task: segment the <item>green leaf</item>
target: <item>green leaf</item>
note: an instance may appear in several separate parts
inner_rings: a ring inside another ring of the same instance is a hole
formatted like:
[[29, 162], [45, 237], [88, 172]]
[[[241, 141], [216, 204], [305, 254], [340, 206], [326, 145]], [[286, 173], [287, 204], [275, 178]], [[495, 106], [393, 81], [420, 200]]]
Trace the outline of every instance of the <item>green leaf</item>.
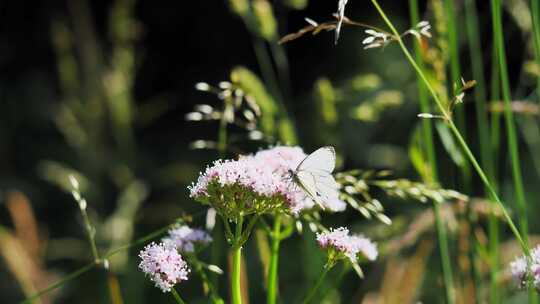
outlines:
[[444, 147], [446, 151], [449, 155], [455, 164], [459, 167], [465, 166], [465, 160], [463, 155], [460, 149], [456, 143], [453, 136], [448, 128], [444, 122], [438, 122], [434, 124], [440, 137]]
[[422, 180], [429, 180], [431, 172], [428, 162], [427, 156], [423, 148], [422, 141], [421, 124], [417, 124], [413, 132], [409, 145], [409, 157], [412, 164], [418, 173], [422, 178]]

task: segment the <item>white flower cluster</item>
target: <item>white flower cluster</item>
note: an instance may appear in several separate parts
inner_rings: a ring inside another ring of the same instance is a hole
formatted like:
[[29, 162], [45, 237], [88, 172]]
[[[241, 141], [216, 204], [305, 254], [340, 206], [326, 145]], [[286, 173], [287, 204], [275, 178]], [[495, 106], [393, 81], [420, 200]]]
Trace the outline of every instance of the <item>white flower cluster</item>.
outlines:
[[421, 21], [413, 28], [405, 32], [405, 34], [411, 34], [415, 36], [416, 38], [420, 40], [422, 36], [429, 38], [433, 37], [432, 36], [430, 32], [431, 28], [430, 22], [426, 21]]
[[540, 290], [540, 245], [531, 250], [530, 262], [528, 263], [526, 256], [517, 257], [514, 261], [510, 263], [510, 269], [514, 280], [517, 284], [519, 288], [525, 288], [530, 275], [532, 282], [537, 290]]
[[194, 252], [197, 245], [205, 245], [209, 244], [212, 240], [211, 236], [205, 231], [200, 229], [192, 228], [186, 225], [182, 225], [169, 230], [169, 235], [161, 241], [168, 247], [174, 248], [180, 252], [185, 253], [189, 253]]
[[328, 249], [330, 248], [342, 254], [346, 257], [349, 258], [352, 263], [356, 263], [358, 258], [363, 257], [370, 261], [374, 261], [378, 255], [376, 244], [367, 238], [360, 235], [351, 235], [346, 227], [341, 227], [336, 229], [330, 229], [330, 231], [317, 234], [317, 241], [320, 247], [324, 249]]
[[362, 43], [364, 45], [364, 49], [368, 49], [382, 47], [386, 45], [389, 41], [389, 35], [385, 33], [376, 31], [377, 30], [369, 29], [364, 31], [367, 35], [368, 33], [368, 37], [363, 40]]

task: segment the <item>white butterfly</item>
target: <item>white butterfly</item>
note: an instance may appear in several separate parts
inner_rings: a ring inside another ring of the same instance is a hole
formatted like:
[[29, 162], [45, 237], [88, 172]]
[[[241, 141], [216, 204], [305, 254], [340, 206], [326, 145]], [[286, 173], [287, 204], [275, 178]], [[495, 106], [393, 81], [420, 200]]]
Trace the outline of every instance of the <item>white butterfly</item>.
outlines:
[[297, 166], [295, 170], [288, 170], [293, 181], [313, 199], [321, 208], [325, 209], [325, 206], [330, 206], [339, 200], [339, 186], [332, 175], [335, 165], [336, 157], [334, 148], [331, 146], [327, 146], [318, 149], [309, 155]]

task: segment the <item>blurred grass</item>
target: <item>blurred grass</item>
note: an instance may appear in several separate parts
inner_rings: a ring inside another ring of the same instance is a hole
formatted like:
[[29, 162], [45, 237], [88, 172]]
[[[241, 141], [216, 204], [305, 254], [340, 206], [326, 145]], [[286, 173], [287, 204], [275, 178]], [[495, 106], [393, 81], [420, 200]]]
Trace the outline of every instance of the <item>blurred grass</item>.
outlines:
[[[304, 26], [304, 15], [318, 21], [330, 20], [338, 2], [239, 0], [176, 4], [168, 10], [129, 0], [117, 0], [107, 4], [76, 0], [51, 9], [38, 5], [28, 9], [36, 15], [48, 10], [35, 26], [18, 10], [4, 20], [41, 35], [40, 46], [28, 47], [36, 41], [32, 35], [19, 34], [16, 43], [27, 49], [19, 55], [8, 35], [0, 52], [6, 58], [19, 58], [0, 83], [0, 189], [4, 210], [0, 215], [2, 226], [0, 249], [2, 253], [2, 302], [17, 302], [91, 259], [78, 213], [69, 196], [68, 175], [75, 174], [89, 202], [89, 217], [97, 228], [97, 248], [104, 253], [127, 244], [175, 218], [201, 212], [200, 207], [187, 199], [185, 186], [196, 178], [197, 171], [220, 154], [213, 150], [187, 151], [188, 143], [199, 138], [214, 138], [219, 128], [217, 122], [185, 123], [179, 120], [196, 104], [216, 102], [215, 97], [191, 93], [194, 82], [230, 80], [254, 97], [261, 108], [260, 126], [270, 143], [301, 143], [307, 150], [330, 143], [338, 148], [340, 168], [391, 169], [396, 176], [433, 182], [433, 171], [438, 171], [441, 185], [463, 185], [471, 196], [486, 196], [475, 176], [464, 180], [452, 161], [463, 163], [463, 156], [445, 127], [437, 123], [442, 142], [433, 140], [432, 120], [417, 121], [417, 108], [431, 114], [426, 95], [403, 62], [394, 44], [375, 52], [361, 51], [362, 30], [345, 27], [339, 44], [334, 48], [330, 32], [278, 46], [277, 38]], [[521, 51], [508, 47], [508, 62], [501, 66], [490, 49], [488, 3], [468, 0], [464, 3], [438, 0], [418, 2], [418, 19], [431, 20], [437, 34], [427, 42], [415, 44], [417, 59], [424, 59], [422, 68], [446, 104], [450, 103], [453, 82], [471, 74], [478, 84], [474, 92], [475, 106], [462, 105], [463, 120], [460, 130], [467, 130], [467, 140], [480, 155], [489, 180], [509, 198], [519, 190], [508, 176], [506, 145], [513, 141], [499, 133], [500, 112], [487, 112], [487, 106], [501, 103], [500, 90], [512, 86], [503, 96], [512, 109], [540, 84], [516, 73], [528, 59]], [[415, 237], [409, 239], [426, 208], [382, 195], [385, 212], [394, 220], [393, 226], [384, 228], [352, 211], [324, 218], [328, 226], [350, 225], [378, 240], [383, 248], [389, 244], [409, 244], [385, 253], [377, 264], [366, 267], [367, 280], [359, 281], [346, 266], [331, 272], [321, 294], [320, 302], [335, 303], [390, 303], [398, 297], [404, 301], [442, 302], [439, 256], [433, 249], [433, 223]], [[512, 239], [506, 230], [498, 231], [495, 212], [463, 214], [453, 209], [443, 209], [443, 221], [455, 246], [450, 246], [458, 302], [472, 297], [466, 266], [462, 266], [466, 250], [474, 251], [469, 266], [476, 270], [476, 298], [519, 302], [520, 298], [508, 281], [500, 281], [507, 261], [505, 245]], [[136, 251], [149, 239], [145, 238], [129, 250], [115, 251], [110, 273], [98, 269], [78, 278], [41, 301], [60, 303], [119, 302], [122, 295], [125, 303], [166, 302], [171, 299], [157, 291], [137, 270]], [[294, 235], [279, 244], [279, 298], [282, 303], [298, 302], [318, 276], [324, 261], [306, 226], [302, 235]], [[515, 145], [527, 142], [531, 150], [520, 149], [517, 162], [523, 167], [524, 194], [532, 202], [539, 197], [532, 189], [540, 177], [526, 169], [535, 166], [538, 117], [505, 110], [514, 115], [522, 133], [516, 132]], [[269, 238], [259, 232], [246, 248], [244, 272], [248, 274], [251, 302], [256, 303], [265, 299], [265, 269], [269, 268]], [[523, 32], [512, 15], [501, 11], [507, 47], [530, 39], [538, 54], [538, 16], [532, 8], [533, 32]], [[252, 152], [267, 145], [268, 141], [244, 140], [246, 131], [228, 124], [225, 157], [233, 157], [236, 151]], [[378, 25], [374, 9], [364, 9], [364, 3], [349, 1], [346, 16]], [[384, 1], [402, 29], [409, 28], [408, 3]], [[195, 279], [182, 287], [183, 296], [191, 303], [206, 303], [199, 282]], [[224, 239], [215, 240], [216, 261], [224, 265]], [[164, 51], [177, 44], [198, 49], [184, 54]], [[193, 15], [177, 24], [166, 13], [188, 12]], [[25, 67], [37, 63], [30, 50], [47, 63], [33, 67], [41, 76]], [[219, 290], [226, 296], [226, 279], [219, 278]], [[12, 189], [19, 190], [19, 203], [13, 204]], [[508, 83], [501, 87], [498, 79], [508, 73]], [[452, 227], [454, 212], [460, 218], [458, 228]], [[201, 217], [193, 216], [193, 224], [203, 226]], [[539, 209], [530, 203], [529, 215]], [[489, 270], [483, 251], [489, 251]], [[491, 279], [490, 296], [484, 288]], [[443, 208], [456, 207], [457, 203], [447, 203]], [[452, 11], [454, 18], [444, 19]], [[512, 10], [512, 3], [503, 9]]]

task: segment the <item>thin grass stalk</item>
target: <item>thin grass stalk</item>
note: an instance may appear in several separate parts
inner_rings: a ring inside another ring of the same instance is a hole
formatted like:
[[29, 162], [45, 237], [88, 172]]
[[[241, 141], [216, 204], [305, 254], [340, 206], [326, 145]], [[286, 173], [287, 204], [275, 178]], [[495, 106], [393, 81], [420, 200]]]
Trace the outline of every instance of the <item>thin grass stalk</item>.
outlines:
[[491, 0], [492, 17], [494, 38], [498, 56], [501, 85], [505, 107], [504, 113], [506, 125], [509, 152], [511, 160], [512, 174], [515, 191], [520, 229], [525, 243], [528, 243], [528, 225], [526, 211], [526, 202], [523, 184], [517, 139], [517, 134], [515, 128], [515, 123], [511, 106], [511, 96], [506, 59], [506, 53], [504, 43], [504, 37], [502, 28], [501, 4], [500, 0]]
[[274, 68], [273, 69], [271, 57], [268, 52], [267, 48], [263, 39], [255, 35], [252, 36], [253, 47], [258, 65], [261, 70], [262, 75], [264, 82], [269, 88], [273, 95], [278, 101], [279, 105], [281, 109], [281, 103], [283, 99]]
[[[486, 104], [487, 96], [486, 84], [484, 74], [484, 63], [480, 44], [481, 40], [480, 35], [478, 31], [479, 27], [476, 4], [476, 0], [465, 0], [465, 6], [466, 22], [469, 51], [471, 61], [473, 78], [478, 82], [475, 91], [475, 100], [476, 116], [480, 146], [481, 163], [490, 181], [493, 183], [495, 178], [494, 162], [491, 151], [491, 144], [489, 130], [489, 123]], [[490, 287], [490, 299], [491, 303], [495, 303], [499, 300], [498, 293], [497, 279], [498, 267], [498, 250], [499, 246], [498, 241], [498, 222], [497, 218], [494, 214], [490, 214], [488, 228], [489, 243]], [[484, 191], [487, 195], [489, 190], [485, 188]]]
[[325, 266], [323, 271], [317, 280], [308, 293], [306, 297], [302, 303], [305, 304], [306, 304], [310, 303], [313, 298], [316, 294], [318, 290], [318, 289], [324, 280], [329, 271], [332, 267], [329, 267]]
[[[93, 261], [67, 275], [61, 279], [51, 284], [45, 288], [33, 294], [25, 299], [21, 304], [28, 304], [32, 303], [41, 296], [54, 290], [94, 268], [97, 264]], [[106, 260], [119, 253], [129, 249], [133, 247], [144, 243], [161, 235], [169, 230], [175, 224], [170, 224], [166, 226], [154, 231], [149, 234], [142, 237], [128, 244], [119, 247], [109, 252], [103, 256], [103, 259]]]
[[450, 114], [444, 106], [441, 100], [433, 87], [408, 50], [393, 24], [388, 18], [376, 0], [371, 0], [371, 1], [389, 28], [396, 38], [395, 38], [407, 59], [421, 78], [428, 90], [435, 100], [436, 104], [448, 126], [479, 176], [481, 180], [488, 189], [490, 194], [492, 195], [499, 206], [504, 217], [509, 227], [523, 250], [527, 256], [530, 256], [530, 250], [527, 243], [523, 241], [523, 239], [520, 233], [502, 202], [487, 177], [484, 171], [476, 159], [451, 118]]
[[[497, 177], [499, 174], [499, 169], [497, 163], [495, 160], [499, 159], [500, 139], [500, 129], [501, 114], [497, 111], [492, 112], [491, 125], [491, 152], [493, 156], [494, 162], [494, 173], [495, 178], [492, 182], [496, 189], [498, 186], [498, 181]], [[495, 48], [493, 48], [491, 67], [490, 94], [492, 103], [499, 101], [501, 99], [499, 75], [499, 69], [497, 56], [497, 52]]]
[[290, 78], [289, 65], [286, 53], [282, 46], [276, 41], [269, 42], [270, 48], [270, 52], [275, 62], [276, 66], [277, 77], [280, 83], [282, 93], [286, 98], [290, 98], [291, 89], [290, 88]]
[[[446, 16], [447, 17], [448, 40], [450, 60], [450, 81], [448, 84], [448, 89], [451, 97], [454, 93], [454, 85], [461, 83], [461, 70], [459, 56], [459, 47], [457, 23], [454, 4], [455, 0], [445, 0], [444, 3]], [[461, 186], [466, 194], [470, 192], [471, 176], [471, 170], [469, 164], [466, 162], [459, 168], [463, 179]], [[466, 124], [464, 107], [456, 107], [454, 115], [456, 119], [456, 124], [462, 135], [465, 139], [467, 138], [466, 131]]]
[[[453, 281], [453, 276], [452, 269], [448, 247], [448, 241], [446, 227], [442, 220], [439, 203], [435, 203], [433, 208], [435, 216], [439, 247], [444, 278], [446, 299], [448, 303], [455, 303], [455, 291]], [[422, 134], [424, 147], [427, 155], [430, 171], [429, 180], [424, 181], [431, 184], [437, 183], [438, 179], [437, 165], [433, 139], [432, 121], [425, 118], [422, 122]], [[418, 77], [418, 92], [421, 110], [424, 114], [431, 112], [429, 101], [428, 93], [423, 82]], [[416, 25], [419, 21], [418, 0], [410, 0], [409, 4], [412, 26]], [[420, 68], [424, 70], [424, 65], [419, 44], [415, 42], [414, 46], [415, 56]]]
[[281, 217], [277, 214], [274, 221], [274, 226], [271, 235], [271, 246], [270, 259], [268, 268], [267, 279], [267, 304], [274, 304], [277, 302], [278, 288], [278, 276], [279, 254], [279, 250], [281, 239]]
[[[515, 123], [511, 106], [511, 94], [506, 59], [506, 53], [504, 43], [504, 35], [502, 29], [502, 19], [501, 4], [500, 0], [491, 0], [491, 6], [494, 37], [496, 46], [500, 71], [500, 78], [504, 103], [505, 107], [504, 112], [508, 141], [509, 154], [511, 159], [512, 175], [515, 190], [520, 228], [525, 242], [528, 243], [528, 230], [527, 205], [522, 178], [521, 165], [517, 140], [517, 134], [515, 128]], [[537, 303], [537, 298], [534, 290], [529, 289], [529, 303]]]
[[180, 296], [177, 291], [173, 288], [171, 290], [171, 294], [172, 294], [175, 300], [178, 304], [185, 304], [185, 302]]
[[[531, 0], [531, 12], [533, 24], [533, 35], [535, 55], [537, 66], [540, 70], [540, 0]], [[537, 78], [537, 94], [539, 104], [540, 102], [540, 72]]]

